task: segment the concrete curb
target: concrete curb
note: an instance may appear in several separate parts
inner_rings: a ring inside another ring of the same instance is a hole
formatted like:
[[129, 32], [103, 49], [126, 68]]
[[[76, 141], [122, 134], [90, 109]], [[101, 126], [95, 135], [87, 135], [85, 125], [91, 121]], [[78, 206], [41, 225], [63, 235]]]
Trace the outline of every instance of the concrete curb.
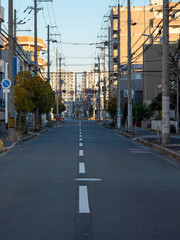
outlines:
[[146, 140], [139, 137], [131, 136], [133, 135], [123, 132], [121, 132], [119, 133], [127, 138], [135, 138], [136, 141], [146, 146], [153, 148], [158, 151], [164, 154], [169, 157], [173, 158], [179, 161], [180, 161], [180, 154], [173, 151], [165, 147], [158, 145], [154, 143], [152, 143]]
[[169, 157], [176, 159], [176, 160], [180, 161], [180, 154], [173, 151], [165, 147], [149, 142], [141, 138], [137, 138], [136, 141], [141, 143], [149, 147], [151, 147], [160, 152], [164, 154]]
[[20, 143], [23, 142], [30, 140], [40, 135], [51, 131], [52, 129], [62, 126], [62, 124], [59, 125], [55, 127], [52, 127], [48, 129], [44, 129], [42, 130], [38, 133], [31, 133], [31, 135], [23, 138], [13, 143], [11, 146], [7, 147], [1, 147], [0, 150], [0, 154], [12, 149], [13, 148]]
[[33, 134], [33, 135], [28, 136], [19, 140], [15, 142], [10, 146], [8, 147], [4, 147], [4, 151], [1, 150], [1, 153], [9, 150], [13, 148], [20, 143], [23, 142], [27, 141], [36, 137], [37, 136], [39, 136], [37, 134]]

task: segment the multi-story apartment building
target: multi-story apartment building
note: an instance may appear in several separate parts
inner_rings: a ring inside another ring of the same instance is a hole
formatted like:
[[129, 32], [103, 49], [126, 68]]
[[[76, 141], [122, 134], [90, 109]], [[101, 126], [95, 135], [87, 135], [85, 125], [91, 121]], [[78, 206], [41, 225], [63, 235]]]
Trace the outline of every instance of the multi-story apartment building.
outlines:
[[66, 107], [66, 111], [69, 116], [72, 117], [74, 113], [74, 109], [75, 95], [75, 76], [74, 72], [70, 71], [62, 71], [61, 74], [62, 84], [61, 89], [62, 93], [62, 97], [64, 101], [64, 103]]
[[[3, 59], [2, 58], [2, 49], [4, 46], [4, 38], [2, 34], [1, 33], [1, 23], [4, 22], [4, 9], [1, 5], [0, 7], [0, 81], [2, 81], [5, 70], [5, 64]], [[4, 108], [2, 108], [3, 106], [3, 94], [2, 89], [1, 87], [0, 94], [0, 121], [5, 119], [4, 112]], [[0, 130], [2, 133], [2, 128], [0, 123]]]
[[84, 101], [85, 97], [85, 90], [87, 87], [87, 72], [83, 72], [82, 76], [81, 87], [81, 97]]
[[4, 70], [4, 60], [2, 58], [2, 48], [4, 48], [4, 38], [1, 32], [1, 23], [4, 22], [4, 9], [1, 5], [0, 8], [0, 75], [1, 79], [0, 80], [2, 80], [2, 76], [4, 72], [5, 68]]
[[[17, 42], [20, 47], [23, 51], [27, 58], [31, 60], [32, 61], [34, 61], [34, 50], [35, 52], [34, 45], [34, 37], [28, 36], [17, 36]], [[44, 71], [45, 69], [46, 71], [46, 62], [41, 56], [41, 52], [45, 51], [46, 49], [46, 44], [45, 44], [43, 39], [39, 38], [37, 40], [37, 49], [38, 63], [38, 67]], [[20, 67], [20, 65], [18, 66], [20, 71], [28, 70], [29, 69], [25, 68], [21, 65]], [[18, 55], [17, 52], [19, 52], [19, 54], [22, 54], [22, 50], [21, 52], [19, 48], [16, 48], [16, 55]], [[5, 45], [5, 50], [7, 50], [8, 49], [7, 42]]]
[[[143, 64], [143, 45], [146, 40], [146, 44], [154, 41], [154, 43], [161, 43], [162, 39], [162, 35], [158, 35], [159, 37], [155, 39], [154, 37], [161, 32], [162, 28], [163, 6], [163, 0], [151, 0], [149, 6], [131, 6], [131, 20], [132, 24], [131, 29], [131, 35], [132, 43], [131, 41], [132, 61], [133, 65]], [[111, 63], [112, 79], [113, 85], [116, 89], [117, 79], [117, 67], [118, 45], [118, 7], [113, 7], [110, 15], [111, 25], [111, 43], [112, 41], [111, 50]], [[121, 7], [120, 10], [120, 57], [121, 65], [127, 66], [127, 43], [128, 39], [127, 28], [127, 7]], [[178, 6], [176, 2], [170, 2], [170, 14], [171, 12], [169, 32], [170, 36], [170, 43], [176, 42], [179, 37], [180, 29], [180, 18], [179, 12], [175, 12], [180, 10], [180, 3]]]
[[[106, 90], [105, 98], [108, 99], [109, 91], [109, 85], [108, 72], [105, 72], [101, 71], [99, 76], [98, 70], [96, 65], [96, 69], [93, 71], [85, 72], [83, 73], [82, 82], [85, 84], [82, 84], [83, 88], [82, 87], [82, 91], [84, 91], [84, 86], [86, 86], [85, 91], [85, 96], [84, 100], [89, 104], [86, 104], [85, 111], [86, 113], [88, 110], [88, 106], [93, 106], [94, 104], [94, 110], [96, 110], [96, 117], [97, 119], [97, 114], [99, 111], [99, 96], [100, 98], [100, 115], [102, 119], [102, 112], [104, 108], [104, 91]], [[104, 85], [104, 76], [105, 78], [105, 88]], [[99, 77], [100, 79], [100, 88], [99, 85]]]
[[61, 73], [62, 87], [61, 85], [62, 94], [62, 98], [63, 98], [65, 102], [74, 101], [75, 99], [75, 76], [74, 72], [68, 71], [62, 71]]
[[[63, 71], [62, 69], [61, 74], [61, 92], [62, 98], [66, 107], [66, 110], [69, 115], [72, 115], [75, 98], [75, 73], [71, 71]], [[58, 72], [51, 72], [50, 75], [50, 83], [54, 91], [59, 91], [60, 87], [60, 73]]]
[[[34, 45], [34, 37], [30, 36], [18, 36], [17, 39], [18, 44], [23, 47], [22, 48], [22, 49], [27, 52], [31, 53], [31, 58], [33, 62], [34, 60], [34, 50], [35, 52]], [[46, 44], [45, 44], [43, 39], [39, 38], [37, 38], [37, 47], [38, 63], [38, 67], [42, 69], [45, 69], [46, 67], [46, 61], [44, 61], [44, 59], [40, 56], [41, 52], [46, 50]]]
[[60, 79], [59, 76], [59, 72], [50, 72], [50, 84], [54, 92], [55, 91], [56, 93], [57, 89], [59, 92], [59, 83]]
[[95, 82], [96, 81], [94, 71], [89, 71], [91, 72], [87, 72], [87, 88], [92, 89], [94, 88]]

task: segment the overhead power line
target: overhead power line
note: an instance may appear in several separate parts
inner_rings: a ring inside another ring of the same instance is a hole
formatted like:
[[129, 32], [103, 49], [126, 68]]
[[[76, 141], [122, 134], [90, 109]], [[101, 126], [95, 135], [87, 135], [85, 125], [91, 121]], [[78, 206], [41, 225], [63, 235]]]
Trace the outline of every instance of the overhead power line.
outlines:
[[91, 46], [92, 45], [97, 45], [102, 44], [105, 42], [95, 43], [85, 43], [71, 42], [61, 42], [61, 44], [75, 45], [87, 45]]

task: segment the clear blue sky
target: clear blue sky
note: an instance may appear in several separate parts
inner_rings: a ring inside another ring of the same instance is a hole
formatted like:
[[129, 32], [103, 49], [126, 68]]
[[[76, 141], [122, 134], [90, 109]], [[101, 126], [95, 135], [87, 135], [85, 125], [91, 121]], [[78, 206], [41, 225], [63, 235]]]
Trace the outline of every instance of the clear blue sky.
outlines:
[[[53, 0], [53, 3], [39, 3], [38, 6], [44, 8], [38, 12], [38, 36], [46, 40], [47, 38], [47, 29], [45, 26], [48, 24], [53, 26], [57, 25], [59, 29], [52, 28], [51, 31], [52, 34], [56, 33], [60, 33], [62, 42], [94, 43], [97, 42], [97, 36], [102, 25], [103, 16], [108, 13], [109, 9], [109, 5], [114, 6], [117, 2], [117, 0], [70, 0]], [[51, 55], [52, 65], [51, 69], [54, 69], [55, 63], [55, 50], [57, 47], [63, 56], [67, 57], [65, 61], [66, 65], [73, 64], [92, 64], [92, 66], [87, 65], [81, 66], [69, 66], [65, 69], [71, 69], [75, 71], [81, 71], [93, 69], [92, 68], [96, 51], [95, 46], [86, 46], [80, 45], [80, 46], [64, 44], [57, 44], [51, 44]], [[33, 26], [34, 19], [33, 11], [30, 15], [28, 12], [23, 13], [27, 6], [33, 6], [34, 2], [33, 0], [14, 0], [14, 7], [17, 11], [18, 20], [24, 20], [28, 22], [23, 25], [18, 25], [18, 29], [33, 30], [30, 32], [18, 32], [19, 35], [34, 35]], [[131, 2], [132, 6], [139, 5], [148, 5], [150, 0], [132, 0]], [[1, 4], [5, 9], [5, 20], [7, 24], [8, 12], [8, 0], [1, 0]], [[60, 37], [51, 35], [51, 38], [56, 39], [59, 41]], [[120, 4], [128, 2], [125, 0], [120, 0]], [[84, 57], [81, 59], [76, 57]], [[87, 56], [90, 59], [86, 59]]]

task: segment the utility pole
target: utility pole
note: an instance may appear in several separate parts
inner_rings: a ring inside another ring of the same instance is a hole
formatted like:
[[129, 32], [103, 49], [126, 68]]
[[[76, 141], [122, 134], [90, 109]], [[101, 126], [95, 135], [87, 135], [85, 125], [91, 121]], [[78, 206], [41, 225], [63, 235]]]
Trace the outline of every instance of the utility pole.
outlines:
[[[59, 95], [62, 102], [62, 82], [61, 78], [62, 74], [62, 67], [61, 69], [62, 63], [62, 57], [59, 57]], [[61, 120], [61, 113], [60, 115], [60, 122]]]
[[177, 116], [176, 115], [177, 127], [176, 132], [179, 133], [179, 74], [177, 70], [177, 102], [176, 106], [177, 104], [176, 114]]
[[178, 47], [176, 51], [177, 51], [177, 64], [176, 68], [177, 74], [177, 98], [176, 111], [176, 115], [177, 127], [176, 132], [179, 133], [179, 68], [180, 52], [180, 38], [178, 41]]
[[56, 119], [58, 122], [59, 118], [59, 100], [58, 85], [58, 48], [56, 51], [56, 89], [57, 103], [57, 119]]
[[95, 92], [95, 68], [94, 70], [94, 80], [93, 78], [94, 82], [94, 87], [93, 91], [94, 89], [93, 98], [93, 120], [95, 120], [95, 107], [96, 109], [95, 102], [96, 92], [95, 94], [96, 90]]
[[36, 77], [37, 75], [38, 63], [37, 48], [37, 11], [40, 10], [41, 10], [41, 8], [37, 8], [37, 2], [51, 2], [54, 0], [34, 0], [34, 61], [35, 69], [34, 73]]
[[8, 5], [9, 14], [8, 19], [8, 31], [9, 35], [8, 42], [9, 47], [8, 52], [8, 64], [9, 62], [8, 69], [8, 77], [11, 81], [12, 84], [10, 89], [8, 105], [9, 120], [8, 129], [8, 136], [9, 140], [13, 141], [14, 139], [15, 131], [14, 126], [15, 128], [15, 123], [14, 119], [15, 115], [14, 108], [14, 85], [13, 66], [13, 59], [14, 51], [13, 46], [14, 48], [13, 37], [13, 0], [9, 0]]
[[103, 117], [103, 121], [105, 125], [106, 121], [106, 46], [104, 43], [104, 95], [103, 93], [104, 97], [104, 102]]
[[[110, 30], [110, 26], [109, 25], [108, 32], [108, 69], [109, 67], [108, 71], [109, 85], [109, 99], [110, 101], [111, 93], [111, 49], [110, 38], [111, 40], [110, 32], [111, 34]], [[108, 114], [109, 118], [109, 125], [111, 121], [111, 117], [110, 114]]]
[[49, 31], [50, 27], [48, 24], [47, 29], [47, 75], [48, 73], [47, 77], [47, 81], [50, 83], [50, 40], [49, 38], [50, 34], [49, 36], [50, 32]]
[[77, 104], [77, 73], [75, 73], [75, 116], [76, 118]]
[[132, 92], [131, 75], [131, 11], [130, 0], [128, 0], [128, 132], [132, 133]]
[[170, 139], [170, 105], [169, 86], [169, 0], [163, 0], [163, 45], [162, 64], [162, 145], [168, 144]]
[[17, 26], [16, 19], [17, 19], [16, 14], [17, 12], [15, 8], [14, 10], [14, 57], [16, 54], [16, 24]]
[[121, 71], [120, 67], [121, 69], [120, 62], [120, 1], [118, 0], [118, 52], [117, 69], [117, 128], [121, 129], [121, 96], [120, 83]]
[[104, 75], [104, 103], [103, 116], [103, 120], [105, 124], [106, 122], [106, 78]]
[[37, 57], [37, 0], [34, 0], [34, 59], [35, 69], [34, 73], [36, 77], [37, 75], [38, 62]]
[[101, 101], [100, 97], [101, 93], [100, 78], [100, 54], [98, 57], [98, 120], [99, 122], [101, 118], [100, 113], [101, 108], [100, 110], [101, 103]]
[[62, 97], [62, 81], [61, 83], [62, 79], [61, 80], [62, 72], [62, 57], [59, 57], [59, 89], [60, 97]]
[[[50, 34], [50, 25], [47, 25], [47, 80], [50, 84], [50, 41], [51, 41], [54, 43], [58, 41], [54, 40], [50, 39], [50, 35], [60, 35], [58, 34]], [[56, 26], [51, 26], [51, 28], [56, 28]]]
[[75, 73], [75, 103], [77, 100], [77, 73]]

